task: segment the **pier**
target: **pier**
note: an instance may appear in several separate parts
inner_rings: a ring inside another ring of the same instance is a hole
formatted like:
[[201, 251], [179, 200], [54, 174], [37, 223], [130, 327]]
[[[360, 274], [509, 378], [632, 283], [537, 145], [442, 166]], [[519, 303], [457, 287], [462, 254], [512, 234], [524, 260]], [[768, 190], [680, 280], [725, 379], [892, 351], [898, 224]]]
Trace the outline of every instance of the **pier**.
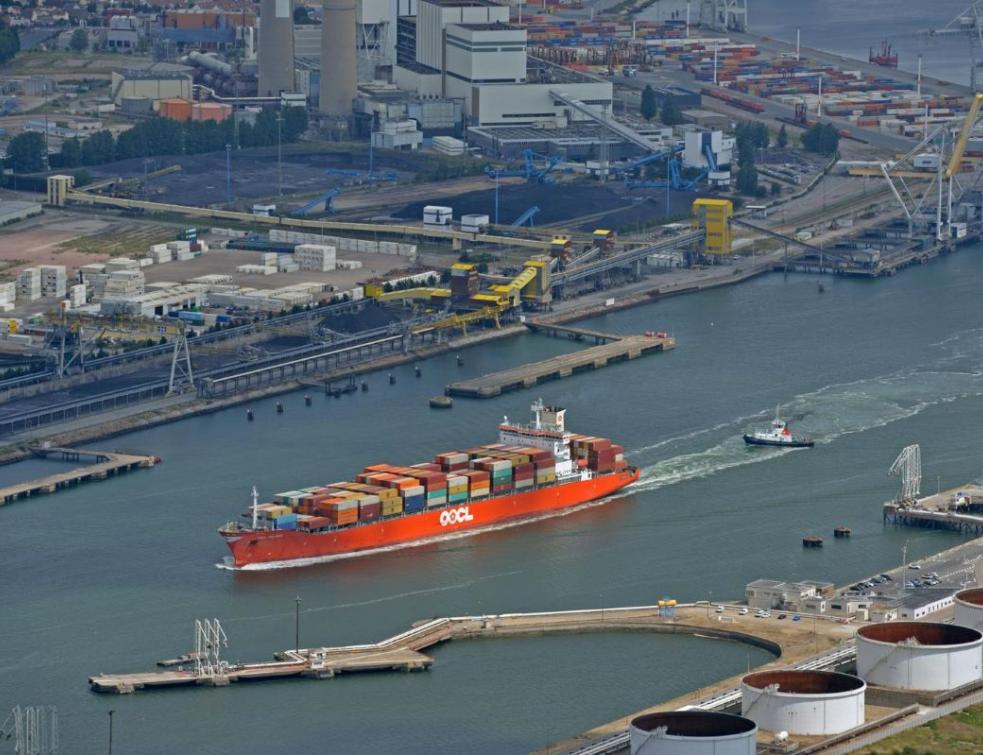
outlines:
[[71, 470], [0, 488], [0, 506], [20, 499], [42, 494], [55, 492], [60, 489], [74, 486], [91, 480], [102, 480], [134, 469], [151, 467], [160, 461], [159, 457], [127, 454], [116, 452], [96, 451], [59, 447], [31, 447], [30, 452], [42, 458], [57, 457], [67, 461], [80, 461], [90, 459], [91, 463]]
[[554, 337], [565, 337], [571, 340], [581, 341], [587, 339], [592, 339], [597, 345], [622, 340], [623, 336], [606, 333], [589, 329], [534, 320], [525, 321], [526, 326], [531, 332]]
[[[587, 331], [590, 335], [584, 337], [604, 337], [612, 340], [597, 346], [467, 380], [452, 383], [446, 387], [446, 395], [475, 398], [491, 398], [506, 392], [531, 387], [548, 380], [564, 378], [583, 371], [603, 368], [612, 363], [634, 359], [651, 353], [665, 351], [675, 347], [675, 338], [664, 335], [625, 336], [621, 337]], [[556, 333], [565, 332], [577, 333], [577, 329], [555, 326], [547, 326]]]
[[279, 651], [267, 662], [219, 665], [208, 670], [190, 659], [186, 668], [128, 674], [102, 674], [88, 678], [89, 687], [95, 692], [125, 694], [143, 690], [193, 686], [227, 686], [234, 682], [291, 678], [326, 679], [345, 674], [389, 670], [406, 672], [429, 669], [434, 661], [422, 651], [451, 640], [521, 636], [541, 636], [567, 633], [636, 631], [695, 635], [708, 638], [734, 640], [760, 647], [782, 658], [782, 665], [834, 647], [849, 637], [853, 630], [839, 622], [828, 620], [805, 623], [756, 622], [752, 617], [740, 615], [734, 606], [723, 619], [704, 605], [678, 605], [670, 612], [658, 605], [598, 609], [436, 618], [420, 622], [406, 631], [377, 643], [330, 647], [318, 647]]
[[932, 529], [955, 531], [979, 537], [983, 535], [983, 489], [979, 484], [971, 483], [964, 486], [921, 498], [909, 500], [896, 500], [885, 503], [883, 507], [883, 518], [886, 523]]

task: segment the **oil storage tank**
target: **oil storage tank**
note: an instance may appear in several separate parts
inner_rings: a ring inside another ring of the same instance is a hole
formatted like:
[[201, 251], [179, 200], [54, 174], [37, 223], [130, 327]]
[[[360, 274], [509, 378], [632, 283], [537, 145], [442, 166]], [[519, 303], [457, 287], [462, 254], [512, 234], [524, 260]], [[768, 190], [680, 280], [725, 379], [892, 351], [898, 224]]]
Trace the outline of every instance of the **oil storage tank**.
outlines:
[[983, 588], [969, 588], [956, 593], [954, 601], [955, 605], [955, 613], [954, 624], [983, 631]]
[[741, 684], [742, 715], [751, 720], [761, 729], [774, 732], [786, 731], [790, 734], [808, 736], [837, 734], [863, 724], [865, 720], [865, 682], [857, 677], [842, 673], [806, 670], [779, 670], [751, 673], [744, 677]]
[[858, 675], [868, 683], [903, 689], [933, 691], [951, 689], [980, 680], [983, 663], [983, 635], [977, 629], [940, 623], [890, 622], [861, 627], [857, 632], [856, 641]]
[[629, 726], [631, 755], [755, 755], [757, 728], [754, 722], [741, 716], [703, 711], [669, 711], [642, 715], [632, 720]]

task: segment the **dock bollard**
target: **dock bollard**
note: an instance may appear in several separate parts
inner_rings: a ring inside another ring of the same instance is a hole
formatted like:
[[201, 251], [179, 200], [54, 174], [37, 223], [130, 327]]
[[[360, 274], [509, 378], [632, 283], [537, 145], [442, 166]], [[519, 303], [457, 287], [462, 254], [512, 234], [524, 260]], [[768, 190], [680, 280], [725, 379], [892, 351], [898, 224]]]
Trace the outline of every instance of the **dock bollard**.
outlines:
[[306, 406], [311, 406], [312, 404], [312, 400], [310, 396], [311, 395], [305, 394], [304, 398]]
[[247, 416], [247, 420], [251, 422], [252, 421], [254, 420], [254, 416], [253, 411], [252, 409], [247, 409], [246, 416]]
[[388, 377], [389, 383], [390, 385], [394, 385], [396, 382], [395, 376], [391, 372]]
[[285, 411], [281, 402], [277, 402], [276, 405], [276, 413], [281, 414]]

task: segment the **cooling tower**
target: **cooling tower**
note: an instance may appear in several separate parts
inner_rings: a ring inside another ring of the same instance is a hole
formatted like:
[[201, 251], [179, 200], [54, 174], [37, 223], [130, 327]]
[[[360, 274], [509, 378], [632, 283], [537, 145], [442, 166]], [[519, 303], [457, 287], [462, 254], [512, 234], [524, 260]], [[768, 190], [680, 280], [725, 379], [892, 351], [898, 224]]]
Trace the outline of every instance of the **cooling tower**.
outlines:
[[320, 100], [319, 108], [322, 113], [337, 116], [349, 116], [352, 111], [352, 102], [356, 95], [357, 74], [356, 25], [356, 0], [324, 0], [321, 49]]
[[292, 8], [292, 0], [261, 0], [258, 57], [258, 95], [263, 96], [276, 96], [282, 91], [295, 92], [294, 71], [294, 38]]

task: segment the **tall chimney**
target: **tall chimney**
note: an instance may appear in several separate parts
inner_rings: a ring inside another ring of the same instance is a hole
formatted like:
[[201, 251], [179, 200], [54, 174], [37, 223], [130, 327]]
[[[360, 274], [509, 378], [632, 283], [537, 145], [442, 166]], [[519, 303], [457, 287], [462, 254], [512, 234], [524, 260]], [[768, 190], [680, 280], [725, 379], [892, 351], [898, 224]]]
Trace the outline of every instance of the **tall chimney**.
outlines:
[[258, 57], [258, 95], [263, 96], [278, 96], [281, 91], [296, 92], [294, 76], [294, 30], [291, 0], [261, 0]]
[[320, 100], [319, 109], [321, 113], [337, 116], [348, 116], [352, 113], [357, 84], [356, 16], [356, 0], [323, 0], [323, 15], [321, 49]]

